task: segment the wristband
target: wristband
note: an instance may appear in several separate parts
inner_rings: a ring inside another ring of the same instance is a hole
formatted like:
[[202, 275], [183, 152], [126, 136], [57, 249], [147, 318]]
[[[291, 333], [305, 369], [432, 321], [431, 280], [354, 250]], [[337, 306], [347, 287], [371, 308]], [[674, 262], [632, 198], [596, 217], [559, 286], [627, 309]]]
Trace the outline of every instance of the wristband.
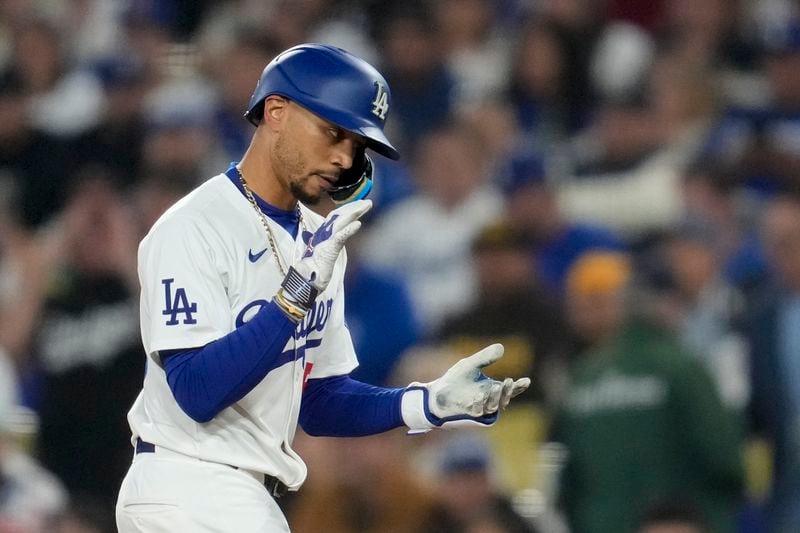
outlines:
[[318, 289], [291, 265], [281, 285], [284, 293], [284, 297], [291, 303], [302, 308], [307, 312], [313, 304], [318, 294]]
[[287, 274], [274, 298], [275, 302], [278, 306], [287, 316], [293, 322], [298, 323], [303, 320], [316, 299], [319, 291], [302, 275], [292, 266], [290, 266]]

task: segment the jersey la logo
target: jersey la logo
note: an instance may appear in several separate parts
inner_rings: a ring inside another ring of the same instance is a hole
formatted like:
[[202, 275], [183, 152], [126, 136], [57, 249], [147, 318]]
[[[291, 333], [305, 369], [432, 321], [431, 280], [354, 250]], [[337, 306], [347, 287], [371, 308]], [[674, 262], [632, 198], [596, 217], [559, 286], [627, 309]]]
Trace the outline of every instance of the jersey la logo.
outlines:
[[376, 95], [372, 103], [372, 113], [379, 117], [381, 120], [385, 120], [387, 114], [389, 109], [388, 94], [384, 85], [380, 81], [375, 81], [376, 91]]
[[162, 312], [162, 315], [171, 317], [164, 323], [169, 326], [179, 324], [178, 315], [184, 315], [182, 324], [196, 324], [197, 320], [193, 317], [193, 313], [197, 313], [197, 302], [189, 303], [185, 289], [180, 287], [175, 290], [174, 297], [172, 293], [172, 285], [175, 278], [161, 279], [161, 281], [165, 288], [165, 308]]

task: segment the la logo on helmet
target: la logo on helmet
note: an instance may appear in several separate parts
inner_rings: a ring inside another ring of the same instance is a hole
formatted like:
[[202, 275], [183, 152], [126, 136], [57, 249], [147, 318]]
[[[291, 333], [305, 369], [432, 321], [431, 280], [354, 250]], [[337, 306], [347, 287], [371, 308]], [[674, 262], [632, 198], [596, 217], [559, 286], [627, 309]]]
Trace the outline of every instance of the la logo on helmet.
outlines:
[[381, 82], [375, 80], [376, 92], [376, 96], [372, 103], [372, 113], [379, 117], [379, 118], [384, 121], [389, 108], [388, 95], [384, 86]]

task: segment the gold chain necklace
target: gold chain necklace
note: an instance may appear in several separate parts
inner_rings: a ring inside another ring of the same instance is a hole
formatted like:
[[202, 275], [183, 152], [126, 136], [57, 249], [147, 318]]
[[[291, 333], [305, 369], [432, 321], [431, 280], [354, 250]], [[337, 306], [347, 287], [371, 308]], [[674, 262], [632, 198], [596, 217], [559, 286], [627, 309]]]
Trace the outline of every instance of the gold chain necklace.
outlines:
[[[265, 215], [258, 205], [253, 194], [249, 188], [241, 171], [238, 166], [234, 166], [246, 197], [249, 201], [259, 217], [267, 234], [268, 240], [272, 254], [283, 276], [287, 275], [288, 270], [284, 265], [272, 231], [266, 219]], [[305, 226], [301, 211], [297, 206], [297, 212], [299, 223], [299, 228], [301, 232], [305, 230]]]

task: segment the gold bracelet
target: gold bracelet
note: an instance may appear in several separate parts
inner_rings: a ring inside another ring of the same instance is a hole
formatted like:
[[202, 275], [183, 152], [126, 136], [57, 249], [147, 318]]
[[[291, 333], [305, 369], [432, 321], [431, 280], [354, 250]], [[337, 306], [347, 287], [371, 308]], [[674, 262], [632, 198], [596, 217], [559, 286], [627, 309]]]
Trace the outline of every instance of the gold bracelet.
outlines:
[[305, 318], [307, 311], [291, 303], [285, 296], [283, 288], [280, 288], [274, 298], [275, 302], [287, 316], [291, 320], [297, 324]]

